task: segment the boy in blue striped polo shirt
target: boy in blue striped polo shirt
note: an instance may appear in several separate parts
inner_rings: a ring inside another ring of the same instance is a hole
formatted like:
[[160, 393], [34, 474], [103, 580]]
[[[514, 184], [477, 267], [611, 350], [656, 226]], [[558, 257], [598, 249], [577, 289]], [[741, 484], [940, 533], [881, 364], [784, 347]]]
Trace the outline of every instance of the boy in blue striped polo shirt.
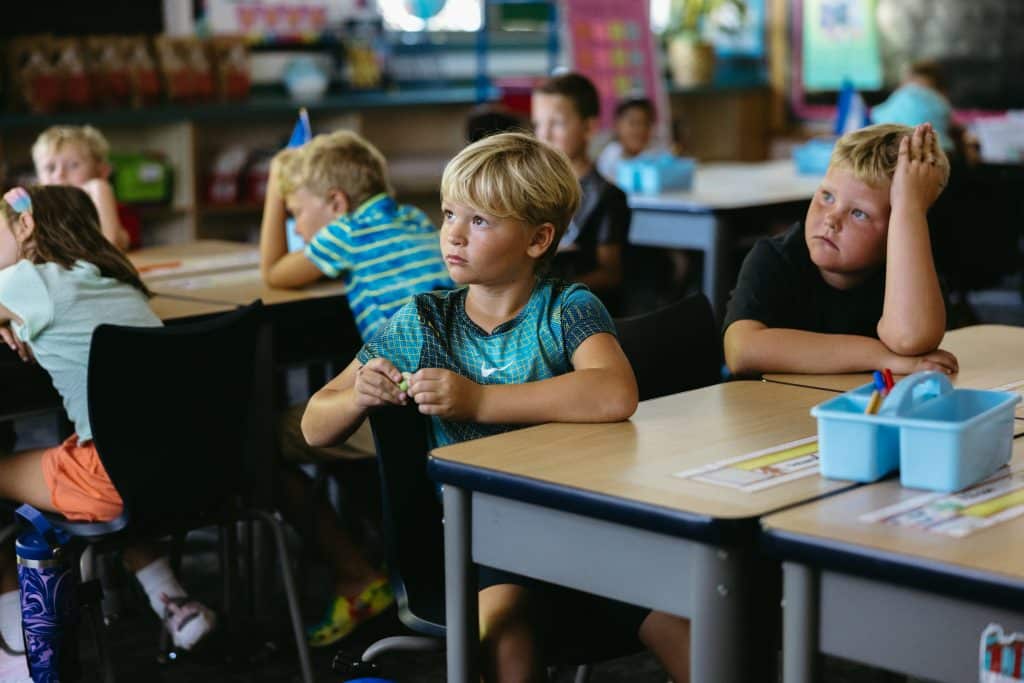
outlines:
[[[272, 163], [261, 229], [261, 266], [264, 280], [273, 287], [300, 287], [326, 276], [343, 280], [350, 309], [363, 341], [370, 340], [414, 294], [453, 286], [441, 256], [438, 231], [419, 208], [397, 204], [390, 194], [385, 161], [376, 148], [354, 132], [342, 131], [316, 137], [301, 148], [281, 150]], [[313, 647], [325, 647], [347, 636], [360, 624], [387, 608], [393, 600], [385, 575], [370, 564], [323, 495], [315, 501], [318, 535], [315, 541], [330, 566], [334, 580], [333, 594], [322, 621], [309, 629], [308, 640]], [[369, 426], [350, 436], [345, 443], [317, 449], [307, 445], [298, 428], [302, 406], [287, 411], [280, 423], [280, 453], [287, 462], [324, 462], [371, 457], [375, 452]], [[282, 472], [280, 506], [287, 519], [308, 515], [308, 487], [301, 472], [292, 466]], [[285, 209], [295, 217], [296, 230], [307, 243], [304, 250], [288, 253], [285, 227]]]
[[[375, 147], [354, 132], [344, 130], [314, 138], [297, 152], [284, 150], [273, 166], [261, 233], [261, 266], [265, 280], [270, 286], [289, 288], [305, 286], [324, 276], [343, 279], [350, 308], [362, 338], [368, 341], [391, 315], [418, 293], [453, 286], [440, 254], [438, 232], [424, 213], [416, 207], [398, 204], [390, 195], [385, 159]], [[281, 202], [296, 220], [296, 230], [307, 242], [305, 250], [288, 253]]]
[[[311, 398], [302, 421], [303, 434], [311, 445], [332, 443], [355, 430], [375, 406], [414, 402], [422, 414], [429, 415], [433, 445], [444, 445], [541, 422], [607, 422], [627, 419], [637, 408], [637, 386], [631, 367], [617, 341], [612, 320], [598, 298], [583, 286], [541, 278], [580, 202], [580, 187], [566, 155], [525, 134], [507, 133], [484, 138], [461, 151], [445, 169], [441, 189], [444, 218], [440, 245], [453, 280], [464, 287], [453, 291], [420, 294], [395, 314], [378, 335], [363, 346], [353, 363]], [[582, 631], [586, 638], [641, 640], [651, 648], [676, 682], [688, 680], [688, 621], [484, 567], [480, 573], [481, 648], [487, 680], [544, 680], [542, 652], [551, 645], [549, 638]]]

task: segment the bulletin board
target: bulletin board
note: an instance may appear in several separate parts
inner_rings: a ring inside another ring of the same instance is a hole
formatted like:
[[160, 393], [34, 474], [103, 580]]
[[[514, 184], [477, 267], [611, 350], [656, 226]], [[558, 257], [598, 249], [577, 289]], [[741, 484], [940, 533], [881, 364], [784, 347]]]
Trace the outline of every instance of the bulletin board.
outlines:
[[667, 98], [654, 36], [650, 28], [649, 2], [623, 2], [619, 0], [565, 0], [566, 24], [569, 28], [573, 69], [585, 75], [595, 83], [601, 99], [601, 126], [609, 129], [613, 122], [615, 108], [620, 101], [633, 97], [649, 97], [655, 105], [658, 122], [666, 124], [668, 117]]
[[[873, 105], [899, 84], [903, 66], [918, 60], [934, 60], [946, 71], [949, 98], [959, 112], [1024, 109], [1024, 0], [790, 0], [791, 96], [794, 112], [802, 118], [821, 118], [833, 115], [839, 73], [845, 70]], [[848, 30], [843, 43], [830, 44], [831, 38], [843, 37], [842, 30]], [[843, 60], [857, 67], [851, 69]]]

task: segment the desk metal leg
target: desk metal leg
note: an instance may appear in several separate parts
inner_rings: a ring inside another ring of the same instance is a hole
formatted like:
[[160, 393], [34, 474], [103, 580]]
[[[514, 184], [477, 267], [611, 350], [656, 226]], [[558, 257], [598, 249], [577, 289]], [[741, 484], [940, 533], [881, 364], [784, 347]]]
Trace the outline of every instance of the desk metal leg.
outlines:
[[751, 613], [743, 579], [743, 559], [740, 551], [694, 543], [692, 561], [691, 681], [713, 681], [717, 683], [736, 683], [751, 679], [745, 675], [757, 664], [748, 660], [750, 651], [746, 636], [748, 623]]
[[817, 571], [803, 565], [785, 562], [783, 566], [784, 593], [783, 616], [783, 683], [809, 683], [815, 680], [818, 646], [819, 588]]
[[472, 504], [470, 492], [447, 484], [443, 488], [444, 522], [446, 612], [447, 640], [447, 670], [449, 683], [477, 683], [479, 679], [476, 654], [479, 648], [477, 579], [471, 551]]

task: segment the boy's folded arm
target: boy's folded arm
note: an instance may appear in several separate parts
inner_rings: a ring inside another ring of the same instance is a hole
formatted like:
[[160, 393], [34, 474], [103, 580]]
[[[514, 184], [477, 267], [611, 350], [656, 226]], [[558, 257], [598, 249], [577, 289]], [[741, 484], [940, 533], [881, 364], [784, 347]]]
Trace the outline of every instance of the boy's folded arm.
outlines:
[[614, 336], [607, 333], [598, 333], [589, 337], [578, 346], [572, 358], [574, 371], [553, 378], [521, 384], [483, 386], [475, 420], [482, 423], [506, 423], [533, 424], [547, 422], [613, 422], [627, 419], [635, 412], [638, 401], [638, 390], [632, 369]]
[[943, 338], [946, 324], [945, 306], [934, 264], [924, 209], [894, 204], [891, 214], [887, 246], [885, 297], [882, 316], [879, 321], [877, 329], [881, 341], [894, 352], [901, 355], [920, 355], [935, 350]]
[[355, 384], [356, 374], [362, 365], [358, 360], [353, 360], [342, 373], [330, 381], [310, 398], [301, 420], [301, 429], [304, 437], [310, 446], [323, 447], [342, 441], [355, 431], [366, 417], [367, 411], [356, 403], [355, 396]]
[[289, 253], [287, 247], [286, 222], [287, 215], [285, 205], [272, 175], [267, 190], [261, 222], [260, 245], [260, 258], [261, 274], [265, 283], [271, 287], [284, 288], [295, 288], [304, 286], [318, 280], [322, 275], [318, 268], [301, 252]]
[[109, 182], [101, 178], [94, 178], [86, 183], [83, 188], [90, 196], [96, 208], [100, 221], [101, 230], [110, 242], [122, 250], [126, 249], [130, 244], [130, 237], [122, 225], [117, 210], [117, 202], [112, 187]]
[[771, 372], [821, 374], [860, 372], [882, 368], [890, 364], [893, 354], [883, 343], [873, 338], [855, 335], [826, 334], [786, 328], [771, 328], [757, 320], [737, 320], [727, 328], [724, 340], [725, 359], [730, 371], [736, 375], [747, 375]]

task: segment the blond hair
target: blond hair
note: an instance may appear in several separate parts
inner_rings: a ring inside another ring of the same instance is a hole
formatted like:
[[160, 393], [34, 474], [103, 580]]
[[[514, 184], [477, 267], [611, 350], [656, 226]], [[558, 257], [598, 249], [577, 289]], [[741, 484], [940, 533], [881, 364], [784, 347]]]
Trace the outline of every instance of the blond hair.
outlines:
[[282, 195], [288, 195], [296, 189], [302, 162], [301, 148], [286, 148], [279, 151], [275, 156], [271, 168], [272, 177], [270, 181], [275, 183]]
[[385, 159], [377, 148], [354, 132], [342, 130], [329, 134], [320, 134], [301, 148], [300, 159], [296, 164], [292, 190], [301, 187], [315, 195], [326, 198], [331, 191], [339, 190], [345, 194], [352, 211], [372, 197], [381, 193], [390, 193]]
[[32, 147], [32, 157], [38, 167], [43, 156], [57, 150], [65, 144], [77, 144], [84, 148], [97, 164], [103, 164], [108, 163], [109, 143], [99, 130], [89, 125], [82, 126], [52, 126], [39, 135]]
[[482, 212], [501, 218], [510, 218], [534, 226], [550, 222], [555, 230], [552, 245], [538, 261], [538, 271], [543, 271], [554, 257], [558, 244], [579, 206], [581, 193], [579, 183], [565, 154], [524, 133], [502, 133], [485, 138], [464, 148], [445, 168], [441, 183], [441, 200], [468, 205]]
[[[912, 136], [914, 128], [897, 124], [876, 124], [845, 134], [837, 141], [831, 157], [830, 165], [849, 170], [858, 180], [874, 187], [878, 187], [890, 183], [895, 172], [898, 160], [901, 138]], [[947, 184], [950, 171], [949, 161], [941, 148], [936, 148], [936, 163], [943, 173], [943, 185]]]

